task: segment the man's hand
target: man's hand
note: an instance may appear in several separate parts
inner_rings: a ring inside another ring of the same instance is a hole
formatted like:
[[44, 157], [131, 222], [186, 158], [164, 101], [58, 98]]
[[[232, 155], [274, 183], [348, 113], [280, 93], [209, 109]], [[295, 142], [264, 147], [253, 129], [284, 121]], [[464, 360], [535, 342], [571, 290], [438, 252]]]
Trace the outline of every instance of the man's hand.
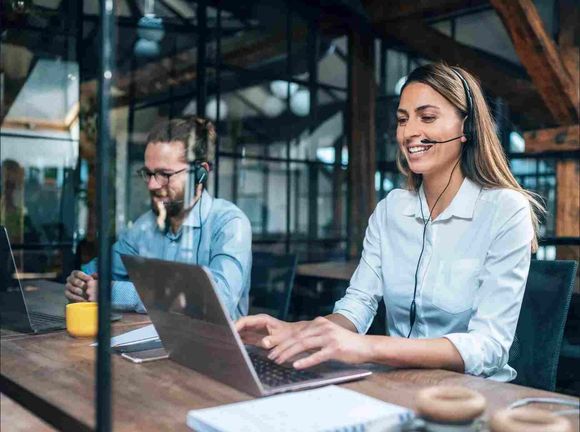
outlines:
[[69, 301], [74, 302], [97, 301], [97, 273], [90, 275], [78, 270], [74, 270], [66, 279], [65, 291], [65, 295]]

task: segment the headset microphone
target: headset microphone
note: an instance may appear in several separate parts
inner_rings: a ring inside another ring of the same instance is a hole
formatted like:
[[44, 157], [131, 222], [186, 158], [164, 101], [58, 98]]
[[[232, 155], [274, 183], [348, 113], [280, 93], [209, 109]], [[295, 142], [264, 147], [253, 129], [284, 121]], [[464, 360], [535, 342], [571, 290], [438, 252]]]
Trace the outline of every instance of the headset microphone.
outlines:
[[452, 138], [448, 140], [443, 141], [439, 141], [427, 139], [423, 139], [422, 138], [421, 143], [426, 144], [438, 144], [450, 142], [461, 138], [465, 136], [464, 135], [460, 135], [460, 136]]

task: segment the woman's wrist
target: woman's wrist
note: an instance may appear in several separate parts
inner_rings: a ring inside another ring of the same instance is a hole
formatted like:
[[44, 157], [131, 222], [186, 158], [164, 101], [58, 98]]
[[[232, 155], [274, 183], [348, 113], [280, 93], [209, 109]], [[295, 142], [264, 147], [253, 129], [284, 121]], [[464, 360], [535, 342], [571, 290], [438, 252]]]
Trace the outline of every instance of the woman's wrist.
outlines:
[[388, 364], [392, 363], [392, 354], [396, 351], [392, 348], [393, 342], [393, 338], [386, 336], [381, 336], [367, 335], [362, 337], [366, 339], [367, 352], [366, 357], [368, 358], [365, 362]]

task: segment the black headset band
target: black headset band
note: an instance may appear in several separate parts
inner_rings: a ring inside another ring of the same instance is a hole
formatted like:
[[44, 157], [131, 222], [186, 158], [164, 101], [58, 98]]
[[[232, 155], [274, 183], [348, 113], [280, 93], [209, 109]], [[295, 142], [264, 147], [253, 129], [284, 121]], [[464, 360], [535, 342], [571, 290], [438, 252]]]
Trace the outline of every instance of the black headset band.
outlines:
[[469, 86], [466, 80], [458, 70], [457, 70], [453, 67], [449, 68], [452, 70], [455, 75], [459, 78], [462, 83], [466, 96], [467, 104], [467, 114], [468, 118], [473, 119], [473, 100], [471, 91]]

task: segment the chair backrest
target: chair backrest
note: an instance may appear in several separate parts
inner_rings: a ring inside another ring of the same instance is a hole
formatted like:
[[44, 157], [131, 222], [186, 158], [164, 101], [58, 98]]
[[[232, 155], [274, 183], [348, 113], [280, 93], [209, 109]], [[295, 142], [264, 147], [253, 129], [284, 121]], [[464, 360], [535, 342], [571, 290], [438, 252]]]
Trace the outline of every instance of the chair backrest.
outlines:
[[250, 304], [250, 314], [265, 312], [270, 314], [281, 320], [287, 319], [292, 289], [294, 284], [294, 280], [297, 263], [297, 256], [294, 254], [282, 255], [278, 255], [266, 252], [254, 252], [251, 275]]
[[561, 345], [577, 268], [577, 261], [546, 261], [532, 260], [514, 341], [510, 350], [509, 363], [519, 373], [513, 383], [546, 390], [554, 391]]

